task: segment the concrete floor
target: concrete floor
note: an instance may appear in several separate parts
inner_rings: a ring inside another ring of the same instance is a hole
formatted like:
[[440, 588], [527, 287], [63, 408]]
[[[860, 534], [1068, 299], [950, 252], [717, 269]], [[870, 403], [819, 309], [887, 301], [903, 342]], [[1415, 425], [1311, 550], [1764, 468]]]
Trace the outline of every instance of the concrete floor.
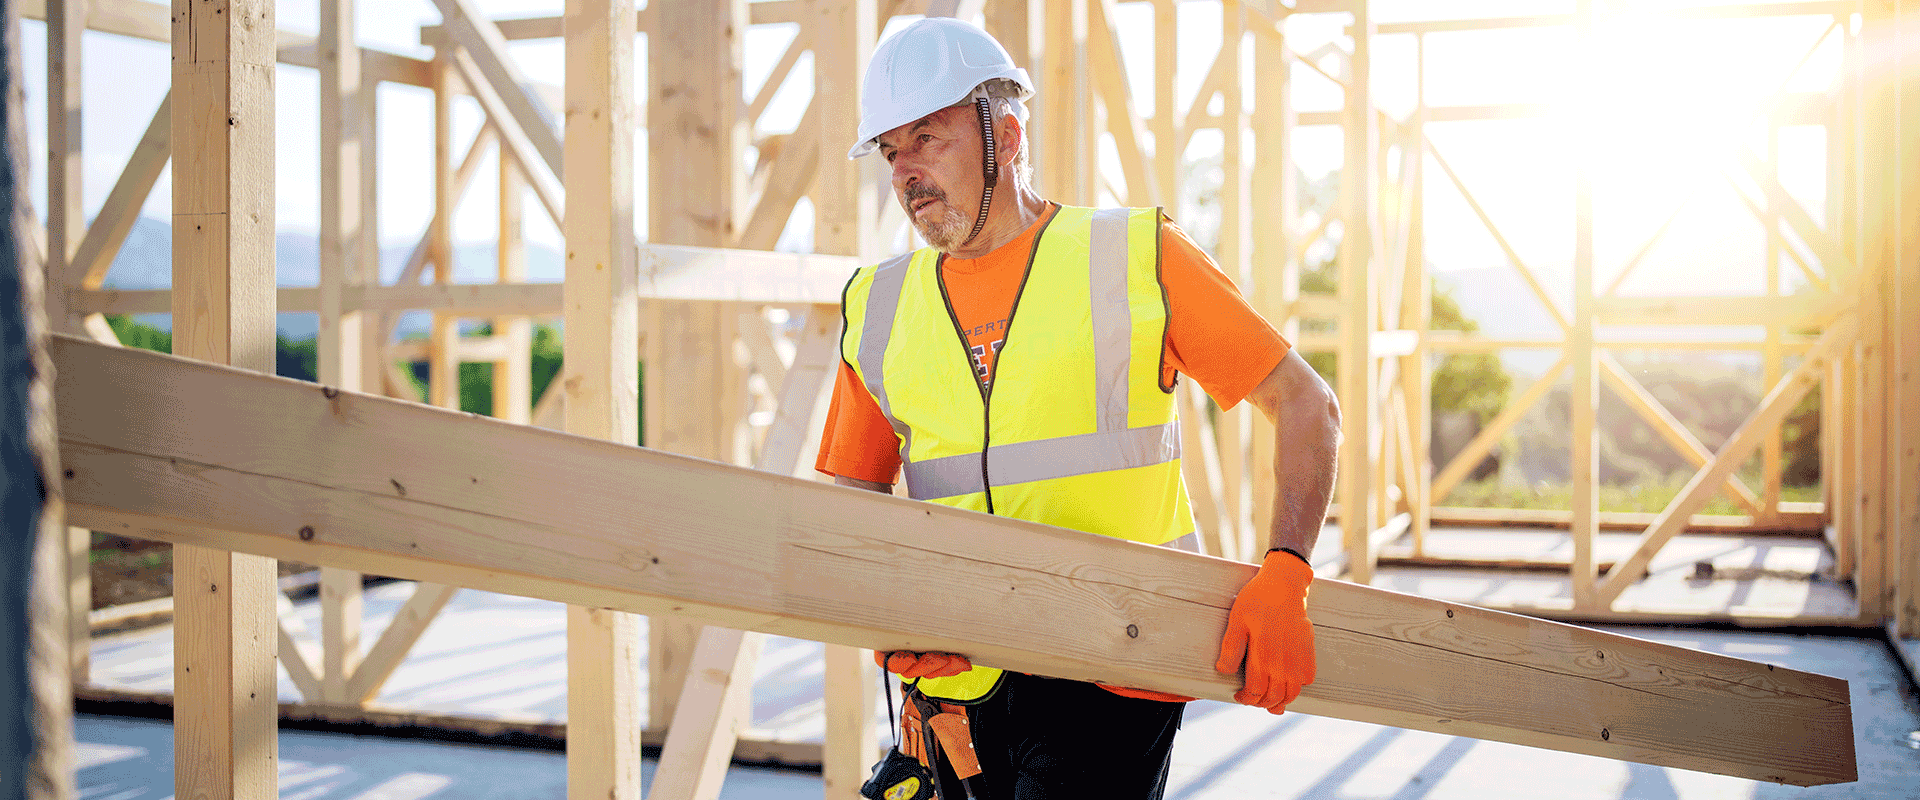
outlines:
[[[1298, 714], [1273, 717], [1254, 709], [1209, 702], [1192, 704], [1174, 754], [1169, 800], [1225, 800], [1229, 798], [1376, 798], [1395, 800], [1565, 798], [1673, 800], [1771, 798], [1920, 798], [1920, 702], [1885, 643], [1870, 638], [1649, 628], [1610, 628], [1629, 635], [1844, 677], [1851, 682], [1860, 779], [1857, 783], [1804, 789]], [[478, 592], [462, 592], [381, 701], [423, 707], [451, 707], [535, 717], [564, 713], [563, 611], [558, 605]], [[282, 798], [305, 800], [395, 800], [564, 797], [564, 759], [559, 753], [289, 731], [281, 733]], [[82, 796], [88, 800], [159, 800], [172, 794], [171, 746], [167, 723], [84, 716], [78, 726], [83, 747]], [[820, 728], [817, 644], [769, 639], [755, 696], [755, 735], [817, 741]], [[158, 629], [97, 640], [95, 658], [100, 682], [162, 690], [170, 680], [170, 632]], [[735, 767], [721, 796], [730, 800], [821, 796], [819, 779], [809, 773]], [[370, 625], [404, 598], [405, 584], [392, 584], [369, 597]]]

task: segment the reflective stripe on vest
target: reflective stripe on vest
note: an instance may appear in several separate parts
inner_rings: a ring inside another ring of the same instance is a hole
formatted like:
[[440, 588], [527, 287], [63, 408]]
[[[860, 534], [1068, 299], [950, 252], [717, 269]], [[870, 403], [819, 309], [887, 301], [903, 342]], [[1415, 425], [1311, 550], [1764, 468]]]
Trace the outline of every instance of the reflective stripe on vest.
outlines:
[[[1180, 443], [1173, 395], [1160, 381], [1167, 306], [1159, 275], [1159, 209], [1091, 209], [1062, 207], [1040, 230], [995, 364], [991, 391], [979, 387], [965, 341], [947, 303], [938, 254], [928, 248], [858, 271], [846, 288], [842, 353], [897, 434], [910, 497], [1152, 544], [1167, 544], [1191, 535], [1195, 529], [1180, 471]], [[954, 703], [983, 699], [998, 684], [999, 672], [982, 666], [960, 676], [920, 681], [921, 690]]]

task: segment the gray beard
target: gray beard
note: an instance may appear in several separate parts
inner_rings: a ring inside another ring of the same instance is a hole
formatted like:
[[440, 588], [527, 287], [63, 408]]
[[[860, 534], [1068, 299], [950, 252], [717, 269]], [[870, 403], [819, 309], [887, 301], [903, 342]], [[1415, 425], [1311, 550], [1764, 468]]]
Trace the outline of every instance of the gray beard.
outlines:
[[932, 220], [917, 218], [914, 221], [915, 228], [931, 247], [942, 253], [950, 252], [964, 243], [970, 230], [969, 223], [951, 203], [943, 203], [945, 211]]

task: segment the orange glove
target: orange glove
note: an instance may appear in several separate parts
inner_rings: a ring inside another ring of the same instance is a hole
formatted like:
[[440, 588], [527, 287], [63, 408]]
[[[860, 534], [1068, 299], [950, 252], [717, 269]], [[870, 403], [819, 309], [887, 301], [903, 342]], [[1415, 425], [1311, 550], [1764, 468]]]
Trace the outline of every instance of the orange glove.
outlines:
[[1298, 696], [1303, 686], [1313, 683], [1316, 671], [1313, 627], [1306, 614], [1307, 590], [1314, 576], [1310, 566], [1292, 553], [1277, 550], [1268, 553], [1259, 571], [1239, 592], [1232, 605], [1216, 668], [1221, 673], [1237, 672], [1245, 659], [1244, 687], [1234, 695], [1237, 702], [1261, 707], [1276, 715]]
[[910, 651], [874, 652], [876, 664], [906, 679], [952, 677], [971, 669], [972, 665], [968, 659], [958, 654], [932, 652], [918, 653]]

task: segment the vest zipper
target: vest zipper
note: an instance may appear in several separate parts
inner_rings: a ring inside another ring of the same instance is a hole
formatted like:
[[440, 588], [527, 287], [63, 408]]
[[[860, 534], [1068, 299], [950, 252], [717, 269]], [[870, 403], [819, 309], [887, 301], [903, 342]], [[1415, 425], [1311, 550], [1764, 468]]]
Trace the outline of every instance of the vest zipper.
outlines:
[[[982, 400], [983, 424], [981, 454], [981, 476], [987, 503], [987, 513], [994, 514], [993, 492], [988, 467], [988, 454], [991, 443], [991, 392], [999, 374], [1000, 358], [1006, 351], [1007, 343], [1011, 343], [1011, 326], [1028, 280], [1043, 236], [1059, 210], [1060, 206], [1054, 206], [1040, 225], [1040, 229], [1036, 232], [1008, 320], [1001, 351], [993, 354], [995, 379], [983, 385], [976, 376], [975, 383]], [[943, 270], [946, 255], [942, 253], [935, 263], [936, 281], [949, 318], [964, 356], [971, 369], [971, 354], [964, 331], [959, 322], [948, 291]]]

